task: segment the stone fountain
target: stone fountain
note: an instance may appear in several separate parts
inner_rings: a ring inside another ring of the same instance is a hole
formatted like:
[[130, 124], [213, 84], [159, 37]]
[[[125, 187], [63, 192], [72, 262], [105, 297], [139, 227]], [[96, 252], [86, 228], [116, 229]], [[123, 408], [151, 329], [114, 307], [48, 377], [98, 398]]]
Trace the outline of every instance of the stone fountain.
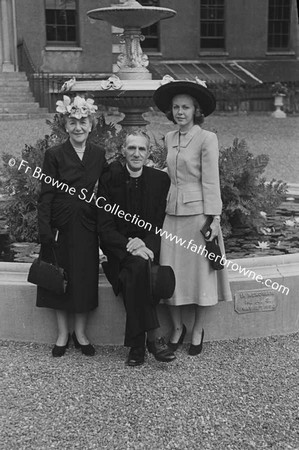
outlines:
[[152, 103], [153, 92], [163, 83], [168, 81], [167, 76], [162, 80], [152, 80], [152, 75], [147, 68], [149, 64], [148, 57], [142, 50], [140, 43], [145, 39], [141, 32], [141, 28], [147, 27], [161, 20], [173, 17], [177, 13], [173, 9], [149, 6], [145, 7], [135, 0], [127, 0], [119, 5], [90, 10], [87, 14], [91, 19], [104, 21], [124, 30], [120, 38], [121, 52], [117, 60], [118, 71], [106, 80], [90, 81], [83, 81], [77, 82], [74, 77], [63, 85], [62, 92], [70, 91], [78, 93], [92, 93], [97, 103], [112, 106], [117, 106], [121, 112], [125, 114], [124, 119], [119, 123], [124, 127], [131, 129], [147, 126], [148, 122], [142, 117]]

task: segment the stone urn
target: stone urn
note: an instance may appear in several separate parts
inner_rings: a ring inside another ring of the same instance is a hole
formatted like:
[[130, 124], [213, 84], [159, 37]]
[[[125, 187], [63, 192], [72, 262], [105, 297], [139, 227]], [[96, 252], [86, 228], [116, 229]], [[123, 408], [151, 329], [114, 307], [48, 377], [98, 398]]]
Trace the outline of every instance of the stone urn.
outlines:
[[286, 114], [281, 108], [283, 107], [284, 103], [284, 98], [286, 95], [282, 93], [277, 93], [275, 94], [274, 95], [274, 102], [275, 110], [272, 114], [272, 117], [279, 118], [286, 118]]

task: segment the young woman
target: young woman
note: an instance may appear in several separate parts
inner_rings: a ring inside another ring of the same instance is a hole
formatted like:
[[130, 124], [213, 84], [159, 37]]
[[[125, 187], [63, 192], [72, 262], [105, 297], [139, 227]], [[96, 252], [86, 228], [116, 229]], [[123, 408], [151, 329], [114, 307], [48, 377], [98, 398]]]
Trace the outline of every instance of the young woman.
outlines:
[[212, 216], [211, 233], [208, 240], [212, 241], [217, 235], [223, 254], [224, 249], [220, 226], [220, 217], [222, 206], [220, 191], [218, 159], [218, 141], [215, 134], [201, 128], [204, 118], [213, 112], [216, 106], [215, 98], [203, 82], [174, 81], [163, 85], [154, 93], [154, 101], [158, 108], [165, 113], [168, 118], [178, 125], [178, 130], [168, 133], [164, 139], [167, 150], [167, 166], [171, 184], [167, 199], [166, 216], [162, 229], [185, 240], [186, 245], [180, 245], [173, 240], [162, 239], [160, 263], [172, 266], [176, 277], [176, 289], [172, 298], [164, 301], [169, 307], [173, 328], [168, 346], [175, 351], [183, 341], [187, 331], [182, 318], [182, 306], [193, 303], [195, 315], [189, 355], [201, 354], [204, 335], [203, 323], [205, 307], [217, 304], [218, 300], [231, 300], [231, 296], [226, 269], [215, 271], [211, 266], [206, 253], [202, 250], [205, 246], [205, 240], [201, 232], [208, 216]]
[[83, 354], [91, 356], [95, 354], [95, 349], [90, 343], [85, 333], [87, 323], [88, 313], [96, 308], [98, 304], [98, 241], [96, 221], [96, 207], [90, 199], [105, 164], [105, 154], [104, 150], [88, 142], [88, 137], [95, 122], [95, 114], [97, 107], [93, 105], [93, 100], [76, 97], [72, 103], [70, 97], [64, 96], [63, 101], [57, 101], [57, 110], [61, 115], [69, 137], [67, 141], [46, 151], [42, 171], [46, 175], [52, 179], [52, 183], [45, 183], [42, 178], [41, 192], [38, 203], [38, 220], [42, 259], [52, 262], [56, 255], [59, 266], [64, 268], [67, 274], [68, 282], [66, 293], [62, 295], [57, 295], [39, 287], [37, 291], [37, 306], [51, 308], [56, 311], [58, 334], [57, 340], [52, 352], [54, 357], [62, 356], [65, 352], [69, 342], [69, 330], [68, 317], [70, 313], [74, 313], [74, 327], [73, 338], [76, 348], [80, 348]]

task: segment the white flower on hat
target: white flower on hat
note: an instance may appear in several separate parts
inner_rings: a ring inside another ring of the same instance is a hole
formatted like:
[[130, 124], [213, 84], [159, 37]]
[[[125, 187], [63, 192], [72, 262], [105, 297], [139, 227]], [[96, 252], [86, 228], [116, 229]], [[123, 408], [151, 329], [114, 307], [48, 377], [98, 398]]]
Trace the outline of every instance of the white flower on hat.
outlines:
[[200, 80], [196, 75], [195, 79], [196, 83], [203, 86], [203, 87], [207, 88], [207, 86], [206, 81], [202, 80]]
[[70, 97], [63, 95], [63, 101], [57, 101], [56, 104], [57, 105], [56, 110], [59, 113], [68, 115], [69, 117], [73, 117], [77, 119], [81, 119], [82, 117], [86, 117], [90, 115], [95, 113], [98, 108], [94, 103], [93, 99], [89, 98], [86, 100], [82, 97], [76, 96], [72, 103]]

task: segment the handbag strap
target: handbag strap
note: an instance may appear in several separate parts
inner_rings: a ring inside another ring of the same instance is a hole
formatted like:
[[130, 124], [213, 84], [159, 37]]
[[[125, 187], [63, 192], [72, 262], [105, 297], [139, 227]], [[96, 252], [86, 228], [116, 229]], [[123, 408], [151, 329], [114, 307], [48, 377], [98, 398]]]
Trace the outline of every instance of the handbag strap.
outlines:
[[[54, 264], [56, 267], [60, 267], [59, 266], [57, 259], [57, 258], [53, 245], [51, 245], [51, 249], [53, 253], [54, 257]], [[41, 262], [42, 259], [42, 250], [41, 248], [39, 254], [38, 258]]]

